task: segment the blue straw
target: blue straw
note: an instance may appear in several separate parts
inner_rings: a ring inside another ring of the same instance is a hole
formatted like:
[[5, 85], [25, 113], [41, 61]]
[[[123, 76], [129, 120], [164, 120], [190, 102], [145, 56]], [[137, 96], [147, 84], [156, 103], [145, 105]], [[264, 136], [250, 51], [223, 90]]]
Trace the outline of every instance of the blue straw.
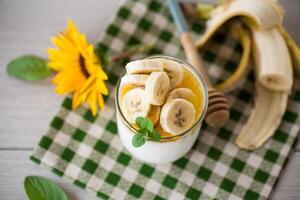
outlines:
[[187, 29], [187, 25], [177, 1], [178, 0], [167, 0], [167, 4], [171, 13], [172, 16], [174, 20], [180, 35], [183, 33], [188, 31]]

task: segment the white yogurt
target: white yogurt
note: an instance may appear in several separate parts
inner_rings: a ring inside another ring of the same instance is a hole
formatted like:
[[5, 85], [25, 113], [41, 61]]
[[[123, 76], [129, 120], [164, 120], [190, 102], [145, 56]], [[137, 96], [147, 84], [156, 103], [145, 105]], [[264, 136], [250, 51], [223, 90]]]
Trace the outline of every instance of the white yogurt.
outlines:
[[148, 141], [142, 146], [137, 148], [132, 145], [132, 139], [134, 135], [133, 131], [129, 129], [122, 119], [119, 112], [117, 114], [117, 120], [118, 130], [121, 140], [128, 151], [135, 157], [145, 162], [155, 164], [166, 164], [177, 160], [186, 154], [191, 148], [195, 142], [199, 134], [200, 126], [194, 128], [182, 138], [175, 141], [164, 142], [160, 142]]
[[145, 144], [140, 147], [134, 147], [132, 144], [132, 139], [135, 133], [134, 129], [126, 120], [121, 112], [119, 102], [119, 82], [116, 89], [116, 110], [118, 131], [122, 142], [126, 148], [133, 156], [142, 161], [153, 164], [165, 164], [170, 163], [177, 160], [186, 154], [192, 147], [198, 137], [201, 125], [204, 115], [206, 111], [208, 100], [207, 90], [203, 80], [198, 72], [190, 65], [182, 61], [172, 57], [162, 56], [156, 56], [150, 58], [159, 58], [170, 59], [174, 61], [178, 62], [184, 65], [188, 70], [192, 72], [199, 81], [200, 86], [201, 85], [204, 96], [203, 112], [200, 117], [195, 123], [192, 128], [183, 134], [175, 140], [164, 138], [157, 142], [148, 140]]

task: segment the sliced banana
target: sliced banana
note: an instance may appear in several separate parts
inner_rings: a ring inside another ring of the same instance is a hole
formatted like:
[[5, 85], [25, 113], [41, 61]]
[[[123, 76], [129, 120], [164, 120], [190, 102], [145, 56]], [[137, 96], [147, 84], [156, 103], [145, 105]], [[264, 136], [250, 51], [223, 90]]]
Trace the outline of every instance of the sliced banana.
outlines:
[[164, 72], [152, 72], [146, 82], [145, 87], [145, 91], [146, 95], [149, 100], [150, 104], [155, 105], [160, 105], [164, 104], [166, 97], [169, 92], [170, 88], [170, 81], [168, 75]]
[[186, 100], [182, 99], [173, 99], [171, 100], [166, 102], [162, 108], [160, 118], [160, 123], [164, 130], [169, 133], [176, 135], [180, 134], [188, 130], [193, 124], [195, 120], [195, 110], [193, 104]]
[[187, 88], [177, 88], [173, 90], [169, 93], [167, 100], [168, 101], [174, 99], [184, 99], [190, 102], [193, 102], [196, 98], [196, 97], [193, 91]]
[[182, 68], [181, 64], [171, 60], [164, 60], [163, 64], [163, 68], [165, 72], [166, 72], [169, 77], [171, 86], [171, 88], [175, 88], [178, 84], [180, 84], [183, 79], [184, 72], [183, 71], [183, 66]]
[[151, 106], [151, 110], [147, 117], [147, 118], [151, 120], [153, 124], [156, 124], [158, 121], [160, 116], [161, 108], [160, 106]]
[[131, 75], [126, 75], [121, 78], [120, 87], [123, 88], [121, 87], [126, 87], [130, 86], [135, 87], [145, 86], [145, 84], [149, 76], [150, 75], [133, 74]]
[[149, 112], [151, 108], [151, 106], [145, 94], [145, 90], [141, 88], [135, 88], [131, 90], [130, 90], [124, 95], [122, 103], [122, 109], [126, 119], [131, 123], [135, 123], [135, 119], [140, 116], [141, 117], [146, 117]]
[[142, 60], [138, 60], [130, 62], [125, 66], [126, 70], [128, 74], [150, 74], [151, 72], [158, 71], [163, 71], [163, 64], [159, 60], [153, 59], [144, 59]]

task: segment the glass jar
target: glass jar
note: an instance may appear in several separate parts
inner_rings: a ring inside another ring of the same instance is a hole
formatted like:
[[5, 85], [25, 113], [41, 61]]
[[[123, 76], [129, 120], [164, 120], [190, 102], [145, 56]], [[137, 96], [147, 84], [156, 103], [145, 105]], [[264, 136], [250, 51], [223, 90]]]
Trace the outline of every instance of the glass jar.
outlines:
[[[147, 141], [143, 146], [137, 148], [132, 145], [132, 139], [135, 133], [136, 133], [136, 129], [127, 121], [122, 112], [120, 105], [120, 79], [118, 82], [116, 89], [115, 99], [116, 105], [116, 111], [118, 131], [120, 137], [122, 142], [126, 148], [133, 156], [142, 161], [153, 164], [166, 164], [174, 161], [180, 158], [186, 154], [192, 147], [198, 137], [203, 119], [205, 115], [208, 104], [208, 99], [207, 88], [201, 76], [197, 70], [191, 65], [179, 59], [173, 57], [167, 56], [160, 55], [156, 56], [152, 56], [144, 59], [152, 59], [157, 58], [168, 59], [179, 63], [195, 77], [203, 95], [199, 101], [203, 101], [201, 111], [191, 128], [181, 134], [167, 137], [162, 137], [160, 141], [153, 141], [149, 139]], [[121, 77], [121, 78], [126, 75], [126, 71]]]

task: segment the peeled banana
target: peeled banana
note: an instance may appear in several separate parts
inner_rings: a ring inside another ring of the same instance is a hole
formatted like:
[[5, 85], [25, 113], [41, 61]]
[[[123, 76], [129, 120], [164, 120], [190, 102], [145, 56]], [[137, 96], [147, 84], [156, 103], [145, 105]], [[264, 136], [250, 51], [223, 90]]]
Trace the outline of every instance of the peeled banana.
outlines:
[[288, 98], [289, 93], [286, 91], [281, 92], [275, 91], [270, 90], [265, 88], [258, 83], [256, 86], [256, 95], [254, 108], [251, 112], [248, 120], [241, 130], [235, 142], [239, 147], [244, 149], [251, 150], [255, 150], [267, 141], [273, 134], [277, 128], [286, 109]]
[[289, 52], [287, 46], [283, 37], [279, 31], [277, 27], [267, 29], [263, 30], [252, 30], [253, 42], [253, 56], [255, 64], [256, 69], [257, 79], [263, 86], [272, 90], [279, 91], [288, 91], [291, 89], [293, 82], [293, 73], [292, 64]]

